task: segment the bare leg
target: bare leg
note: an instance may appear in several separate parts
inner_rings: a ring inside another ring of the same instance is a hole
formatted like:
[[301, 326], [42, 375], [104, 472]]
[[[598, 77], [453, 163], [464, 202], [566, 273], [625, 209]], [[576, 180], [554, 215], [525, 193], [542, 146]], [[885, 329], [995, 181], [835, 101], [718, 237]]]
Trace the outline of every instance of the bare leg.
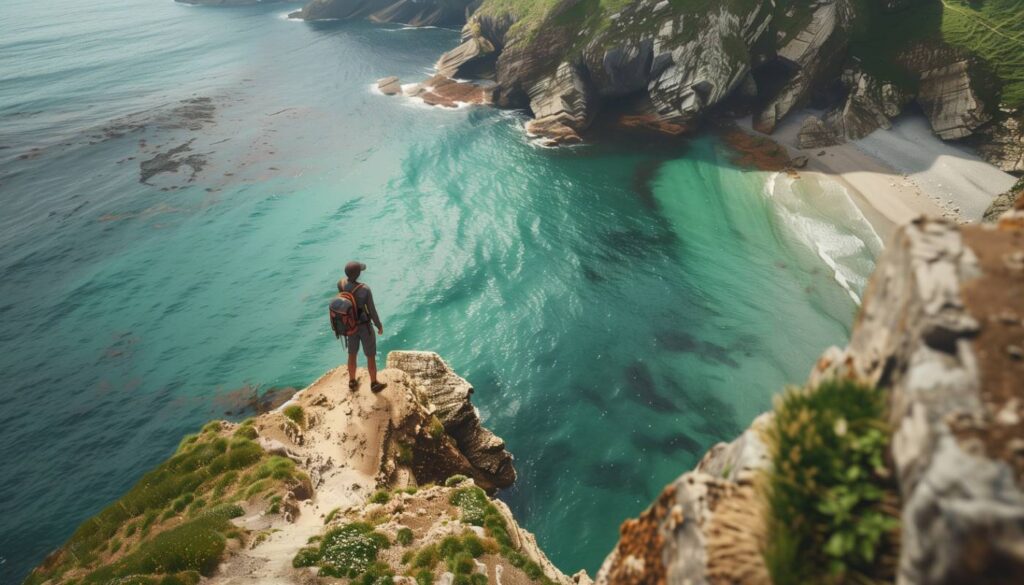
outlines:
[[350, 382], [356, 380], [357, 354], [348, 354], [348, 360], [347, 365], [349, 377]]
[[367, 359], [367, 367], [369, 372], [371, 384], [375, 384], [377, 381], [377, 371], [376, 360], [375, 356], [368, 356]]

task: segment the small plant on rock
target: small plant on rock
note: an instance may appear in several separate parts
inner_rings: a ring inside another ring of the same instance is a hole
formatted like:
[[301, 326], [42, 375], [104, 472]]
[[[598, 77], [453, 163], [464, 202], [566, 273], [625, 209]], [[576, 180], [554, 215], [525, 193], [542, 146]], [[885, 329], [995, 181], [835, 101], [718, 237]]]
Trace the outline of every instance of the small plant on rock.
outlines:
[[305, 428], [306, 424], [306, 418], [305, 413], [302, 407], [296, 404], [287, 406], [283, 411], [283, 414], [288, 418], [297, 424], [300, 428]]
[[816, 389], [790, 389], [776, 401], [775, 418], [766, 435], [773, 466], [766, 479], [766, 549], [764, 555], [773, 583], [781, 585], [821, 582], [871, 583], [892, 578], [897, 521], [894, 487], [883, 458], [889, 443], [889, 431], [886, 421], [886, 396], [882, 390], [845, 380], [823, 382]]
[[396, 537], [396, 541], [400, 544], [404, 546], [410, 545], [413, 541], [414, 537], [413, 533], [411, 529], [407, 527], [403, 527], [397, 531]]

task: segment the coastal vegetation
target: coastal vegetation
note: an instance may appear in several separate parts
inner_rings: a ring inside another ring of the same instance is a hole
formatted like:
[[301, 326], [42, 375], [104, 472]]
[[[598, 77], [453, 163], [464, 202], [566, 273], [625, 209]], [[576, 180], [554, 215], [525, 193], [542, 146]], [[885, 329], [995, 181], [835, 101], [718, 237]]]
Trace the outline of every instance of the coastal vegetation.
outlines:
[[114, 579], [131, 578], [133, 583], [194, 583], [215, 569], [230, 541], [245, 543], [248, 533], [229, 521], [250, 509], [280, 510], [281, 494], [296, 485], [310, 483], [308, 478], [290, 459], [268, 454], [254, 440], [256, 431], [251, 420], [237, 426], [215, 421], [204, 426], [200, 433], [186, 437], [173, 456], [146, 474], [121, 498], [81, 525], [65, 545], [50, 557], [25, 580], [29, 585], [47, 582], [107, 583]]
[[835, 582], [869, 583], [891, 579], [894, 573], [898, 508], [895, 483], [885, 460], [890, 433], [886, 420], [886, 391], [847, 380], [832, 380], [811, 389], [791, 389], [778, 397], [774, 417], [766, 436], [772, 464], [763, 487], [766, 504], [765, 563], [775, 585]]

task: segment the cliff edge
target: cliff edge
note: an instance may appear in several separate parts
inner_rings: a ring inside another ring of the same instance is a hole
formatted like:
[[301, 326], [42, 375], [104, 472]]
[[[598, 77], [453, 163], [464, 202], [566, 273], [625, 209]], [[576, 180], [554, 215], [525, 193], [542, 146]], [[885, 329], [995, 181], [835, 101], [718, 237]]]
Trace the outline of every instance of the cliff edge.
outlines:
[[621, 539], [594, 580], [600, 585], [649, 583], [766, 584], [826, 582], [895, 582], [903, 584], [1017, 584], [1024, 573], [1024, 254], [1024, 210], [1009, 211], [992, 227], [960, 227], [943, 221], [919, 220], [901, 229], [878, 262], [848, 347], [826, 350], [803, 388], [790, 389], [736, 441], [713, 447], [696, 467], [668, 486], [646, 512], [622, 525]]

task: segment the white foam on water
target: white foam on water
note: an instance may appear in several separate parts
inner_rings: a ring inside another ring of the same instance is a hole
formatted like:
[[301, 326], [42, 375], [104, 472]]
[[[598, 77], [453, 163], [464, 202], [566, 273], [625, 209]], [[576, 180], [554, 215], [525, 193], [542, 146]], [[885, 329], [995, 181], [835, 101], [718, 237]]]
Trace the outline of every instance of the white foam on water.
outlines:
[[778, 219], [794, 239], [811, 251], [831, 270], [833, 279], [859, 306], [861, 295], [873, 268], [873, 260], [883, 247], [882, 241], [853, 200], [849, 192], [840, 184], [833, 181], [804, 178], [797, 179], [783, 173], [773, 173], [765, 183], [764, 194], [773, 201]]

